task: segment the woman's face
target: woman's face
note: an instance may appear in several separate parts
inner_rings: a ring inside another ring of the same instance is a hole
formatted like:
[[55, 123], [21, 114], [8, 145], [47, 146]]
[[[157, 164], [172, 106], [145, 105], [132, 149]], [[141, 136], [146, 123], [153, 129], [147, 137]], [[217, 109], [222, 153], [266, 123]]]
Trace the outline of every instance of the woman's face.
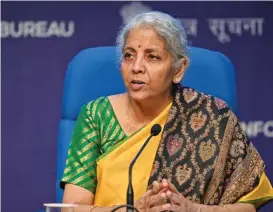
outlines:
[[175, 72], [172, 67], [173, 60], [171, 55], [166, 48], [164, 40], [157, 35], [155, 31], [151, 28], [135, 28], [130, 31], [127, 37], [123, 51], [123, 56], [121, 66], [121, 70], [124, 82], [130, 97], [138, 101], [167, 96], [169, 96], [171, 87], [173, 81], [175, 76]]

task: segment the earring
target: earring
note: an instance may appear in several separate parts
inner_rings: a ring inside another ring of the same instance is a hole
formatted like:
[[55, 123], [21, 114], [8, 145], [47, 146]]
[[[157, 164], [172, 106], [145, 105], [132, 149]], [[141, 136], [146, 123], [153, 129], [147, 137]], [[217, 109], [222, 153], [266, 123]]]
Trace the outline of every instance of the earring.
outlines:
[[179, 79], [177, 78], [173, 81], [176, 83], [180, 82], [179, 81]]

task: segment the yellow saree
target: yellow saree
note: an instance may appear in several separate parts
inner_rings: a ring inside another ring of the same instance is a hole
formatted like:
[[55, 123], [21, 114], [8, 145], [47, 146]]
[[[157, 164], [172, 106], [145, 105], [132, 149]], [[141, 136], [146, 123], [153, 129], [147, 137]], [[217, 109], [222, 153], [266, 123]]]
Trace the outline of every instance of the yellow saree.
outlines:
[[[151, 128], [156, 123], [163, 126], [167, 119], [167, 117], [171, 104], [169, 104], [159, 116], [150, 123], [120, 144], [113, 148], [110, 152], [100, 157], [97, 163], [97, 178], [98, 182], [96, 192], [94, 205], [99, 206], [108, 206], [122, 204], [126, 203], [126, 194], [128, 182], [128, 173], [129, 165], [150, 134]], [[136, 162], [133, 169], [133, 183], [135, 198], [136, 200], [147, 190], [148, 182], [152, 168], [154, 158], [161, 139], [162, 131], [159, 135], [152, 138]]]

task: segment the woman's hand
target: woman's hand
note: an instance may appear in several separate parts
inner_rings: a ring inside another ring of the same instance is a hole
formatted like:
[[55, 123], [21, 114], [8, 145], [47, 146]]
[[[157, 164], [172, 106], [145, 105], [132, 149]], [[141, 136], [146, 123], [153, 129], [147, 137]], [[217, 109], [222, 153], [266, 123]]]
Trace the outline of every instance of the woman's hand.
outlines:
[[166, 192], [168, 188], [164, 186], [166, 185], [155, 181], [153, 184], [152, 189], [148, 191], [141, 197], [136, 201], [135, 206], [140, 212], [159, 212], [167, 210], [169, 210], [170, 204], [166, 204], [167, 198]]
[[[238, 203], [225, 205], [225, 207], [221, 206], [213, 205], [215, 206], [209, 206], [201, 204], [193, 203], [185, 198], [181, 193], [179, 193], [173, 184], [164, 179], [163, 179], [161, 183], [153, 182], [153, 186], [151, 190], [147, 191], [139, 200], [137, 200], [135, 205], [140, 212], [160, 212], [164, 211], [181, 212], [224, 212], [230, 211], [235, 212], [254, 212], [256, 211], [254, 206], [250, 204], [244, 204]], [[170, 203], [166, 204], [167, 199]]]
[[168, 210], [170, 211], [177, 212], [199, 212], [201, 209], [199, 204], [195, 204], [186, 199], [182, 194], [178, 192], [174, 185], [170, 182], [166, 181], [168, 180], [163, 179], [162, 184], [161, 182], [163, 188], [168, 188], [167, 192], [166, 190], [166, 195], [169, 200], [171, 204], [168, 206]]

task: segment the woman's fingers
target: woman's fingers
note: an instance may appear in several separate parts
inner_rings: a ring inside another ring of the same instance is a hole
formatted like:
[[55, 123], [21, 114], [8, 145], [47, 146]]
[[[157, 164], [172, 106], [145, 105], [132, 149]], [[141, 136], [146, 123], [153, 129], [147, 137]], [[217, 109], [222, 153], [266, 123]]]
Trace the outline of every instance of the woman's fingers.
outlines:
[[168, 180], [164, 179], [163, 179], [161, 183], [163, 188], [168, 188], [169, 186]]
[[170, 190], [173, 192], [177, 193], [178, 195], [179, 193], [175, 186], [169, 181], [165, 179], [163, 179], [162, 183], [167, 184], [167, 186], [169, 189]]
[[[186, 199], [179, 193], [173, 184], [165, 179], [163, 179], [161, 183], [154, 181], [152, 184], [152, 189], [147, 191], [137, 202], [137, 207], [143, 211], [155, 212], [168, 211], [175, 211], [173, 212], [179, 211], [187, 205]], [[168, 199], [170, 200], [170, 204], [166, 204]]]
[[154, 192], [156, 192], [160, 190], [160, 186], [159, 188], [158, 185], [155, 184], [155, 188], [153, 192], [153, 190], [149, 190], [141, 197], [137, 200], [135, 204], [139, 211], [150, 211], [150, 208], [157, 206], [161, 206], [165, 204], [167, 200], [167, 196], [165, 192], [161, 192], [154, 194]]
[[163, 205], [165, 204], [167, 200], [167, 196], [165, 192], [154, 194], [153, 194], [152, 190], [149, 190], [140, 198], [136, 201], [136, 204], [137, 208], [142, 210], [145, 211], [145, 210], [155, 206]]
[[155, 194], [167, 191], [168, 189], [169, 188], [164, 188], [162, 183], [160, 183], [156, 181], [155, 180], [152, 184], [152, 190], [153, 194]]
[[167, 196], [165, 192], [161, 193], [159, 193], [150, 197], [149, 196], [148, 203], [150, 207], [152, 207], [157, 205], [161, 205], [165, 204], [167, 200]]
[[153, 194], [155, 194], [159, 193], [160, 189], [161, 191], [161, 187], [160, 183], [159, 183], [156, 181], [155, 180], [152, 184], [152, 190]]
[[177, 205], [172, 204], [170, 205], [168, 210], [173, 212], [177, 212], [186, 211], [180, 208], [182, 207]]
[[153, 191], [151, 190], [149, 190], [145, 192], [143, 196], [144, 197], [148, 196], [152, 196], [153, 195]]
[[156, 206], [150, 208], [148, 211], [151, 212], [159, 212], [166, 211], [170, 211], [171, 205], [172, 204], [166, 204], [162, 205]]
[[184, 204], [183, 203], [183, 199], [180, 194], [175, 193], [170, 191], [167, 191], [166, 194], [167, 198], [169, 199], [171, 203], [178, 205]]

